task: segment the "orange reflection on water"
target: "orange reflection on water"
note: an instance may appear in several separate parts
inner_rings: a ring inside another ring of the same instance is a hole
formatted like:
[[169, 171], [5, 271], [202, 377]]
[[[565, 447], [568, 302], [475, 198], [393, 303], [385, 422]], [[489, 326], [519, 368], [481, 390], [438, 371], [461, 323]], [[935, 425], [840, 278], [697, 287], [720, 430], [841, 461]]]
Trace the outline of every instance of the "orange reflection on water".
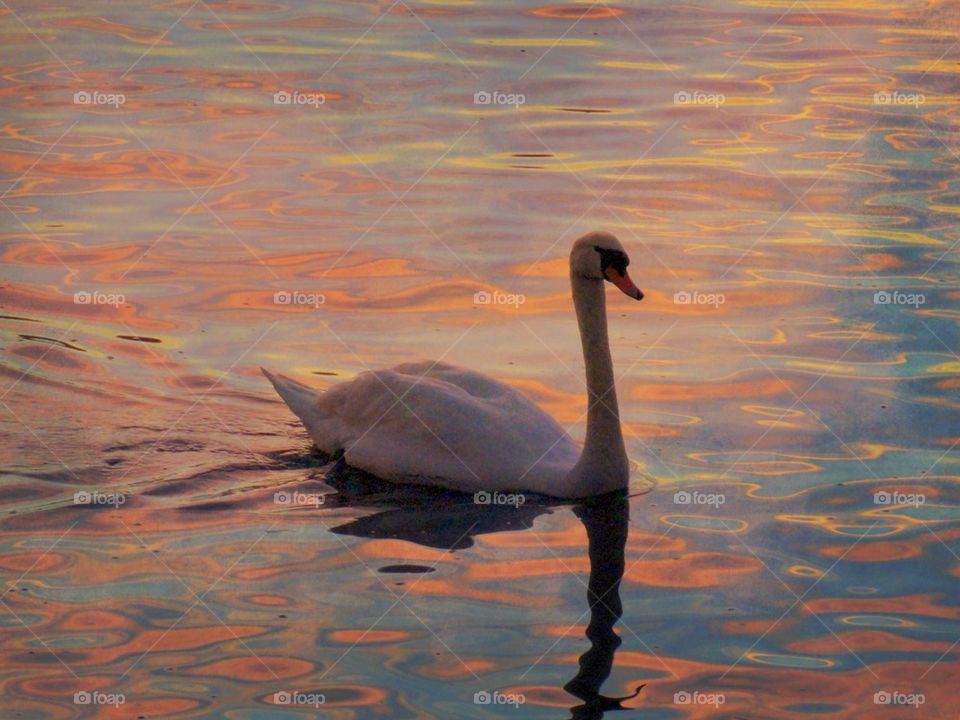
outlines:
[[[128, 8], [97, 0], [74, 8], [16, 7], [0, 16], [9, 57], [0, 88], [9, 116], [0, 131], [3, 196], [0, 375], [4, 429], [0, 568], [4, 572], [0, 692], [23, 717], [250, 717], [257, 713], [438, 717], [563, 714], [581, 700], [563, 689], [590, 649], [588, 531], [571, 506], [526, 504], [503, 526], [433, 515], [434, 508], [329, 487], [301, 429], [264, 383], [262, 364], [324, 389], [366, 370], [420, 357], [439, 358], [492, 374], [525, 394], [581, 440], [587, 407], [565, 255], [573, 238], [596, 227], [614, 231], [627, 247], [643, 303], [607, 293], [609, 327], [628, 453], [661, 486], [632, 500], [616, 651], [604, 693], [613, 698], [647, 685], [627, 706], [683, 717], [895, 717], [906, 710], [873, 703], [878, 690], [923, 690], [929, 718], [952, 710], [957, 628], [957, 353], [955, 89], [960, 68], [950, 48], [960, 24], [955, 3], [753, 1], [710, 5], [547, 3], [497, 9], [482, 3], [213, 2]], [[528, 695], [523, 710], [477, 706], [472, 693], [495, 688]], [[128, 695], [123, 708], [77, 707], [72, 693], [96, 688]], [[326, 693], [324, 709], [281, 707], [273, 693], [298, 688]], [[278, 488], [327, 493], [324, 507], [284, 507], [273, 499]], [[123, 492], [120, 507], [77, 506], [74, 492]], [[677, 691], [724, 692], [723, 707], [675, 703]], [[75, 103], [83, 90], [125, 94], [118, 106]], [[524, 94], [517, 106], [475, 103], [481, 90]], [[923, 493], [924, 503], [877, 504], [875, 492]], [[682, 504], [676, 492], [722, 493], [718, 506]], [[316, 105], [276, 102], [279, 91], [324, 95]], [[876, 292], [923, 293], [923, 303], [883, 303]], [[882, 92], [923, 93], [916, 105], [877, 101]], [[678, 102], [677, 92], [725, 96], [717, 105]], [[76, 292], [124, 296], [115, 303], [77, 301]], [[277, 293], [301, 293], [317, 302], [280, 302]]]

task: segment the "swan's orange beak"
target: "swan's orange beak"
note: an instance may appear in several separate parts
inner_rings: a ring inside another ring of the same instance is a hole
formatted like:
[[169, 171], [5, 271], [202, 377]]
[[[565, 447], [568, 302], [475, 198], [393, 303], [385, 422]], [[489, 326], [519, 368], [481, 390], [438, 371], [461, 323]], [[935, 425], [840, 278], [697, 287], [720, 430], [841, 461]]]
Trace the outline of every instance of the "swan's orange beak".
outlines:
[[643, 292], [638, 288], [630, 278], [625, 270], [622, 274], [615, 268], [611, 266], [604, 271], [605, 278], [619, 288], [623, 293], [636, 300], [641, 300], [644, 296]]

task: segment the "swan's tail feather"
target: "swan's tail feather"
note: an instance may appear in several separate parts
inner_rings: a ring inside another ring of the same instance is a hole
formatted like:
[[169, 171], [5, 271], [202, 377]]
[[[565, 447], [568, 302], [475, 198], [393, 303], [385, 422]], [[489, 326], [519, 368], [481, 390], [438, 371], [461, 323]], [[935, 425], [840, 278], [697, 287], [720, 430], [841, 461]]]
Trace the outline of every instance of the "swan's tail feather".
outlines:
[[316, 410], [317, 401], [320, 395], [318, 391], [302, 383], [282, 375], [276, 375], [263, 368], [260, 368], [264, 375], [268, 378], [279, 395], [296, 415], [304, 422], [314, 414]]

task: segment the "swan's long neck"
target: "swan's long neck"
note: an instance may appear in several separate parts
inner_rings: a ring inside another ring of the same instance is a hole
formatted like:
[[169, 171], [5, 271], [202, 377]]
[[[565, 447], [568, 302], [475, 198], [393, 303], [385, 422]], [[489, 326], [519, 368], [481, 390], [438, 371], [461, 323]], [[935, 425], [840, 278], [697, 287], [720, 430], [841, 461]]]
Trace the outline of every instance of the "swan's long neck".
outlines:
[[629, 468], [621, 429], [613, 368], [608, 337], [603, 280], [587, 279], [574, 273], [571, 278], [573, 297], [580, 333], [586, 372], [588, 407], [585, 444], [578, 462], [567, 478], [584, 490], [583, 495], [607, 492], [627, 485]]

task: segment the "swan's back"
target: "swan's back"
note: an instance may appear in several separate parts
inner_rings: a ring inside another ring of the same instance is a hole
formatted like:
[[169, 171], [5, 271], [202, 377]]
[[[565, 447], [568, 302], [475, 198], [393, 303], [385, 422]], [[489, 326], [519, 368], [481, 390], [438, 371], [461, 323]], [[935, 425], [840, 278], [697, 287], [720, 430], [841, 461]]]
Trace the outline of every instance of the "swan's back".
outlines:
[[391, 369], [366, 372], [304, 402], [303, 384], [269, 375], [277, 390], [303, 422], [318, 447], [329, 454], [344, 448], [346, 462], [390, 481], [426, 483], [471, 492], [478, 490], [508, 490], [522, 487], [547, 494], [559, 494], [561, 480], [577, 461], [580, 449], [551, 417], [513, 388], [486, 375], [445, 363], [421, 361], [401, 364]]

